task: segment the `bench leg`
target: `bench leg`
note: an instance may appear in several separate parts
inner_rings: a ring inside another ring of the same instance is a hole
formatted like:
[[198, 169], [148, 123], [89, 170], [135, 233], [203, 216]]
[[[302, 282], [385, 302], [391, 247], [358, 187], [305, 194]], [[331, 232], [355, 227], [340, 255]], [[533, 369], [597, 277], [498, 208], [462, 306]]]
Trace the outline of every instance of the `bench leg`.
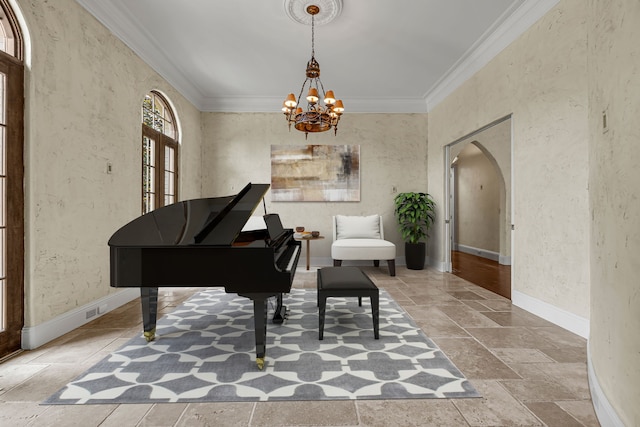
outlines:
[[394, 276], [396, 275], [395, 268], [395, 260], [393, 259], [387, 261], [389, 270], [390, 276]]
[[374, 333], [374, 338], [379, 340], [379, 295], [377, 291], [376, 293], [372, 295], [370, 299], [371, 301], [372, 313]]
[[319, 311], [319, 340], [323, 340], [323, 333], [325, 320], [326, 302], [326, 296], [319, 293], [318, 299]]

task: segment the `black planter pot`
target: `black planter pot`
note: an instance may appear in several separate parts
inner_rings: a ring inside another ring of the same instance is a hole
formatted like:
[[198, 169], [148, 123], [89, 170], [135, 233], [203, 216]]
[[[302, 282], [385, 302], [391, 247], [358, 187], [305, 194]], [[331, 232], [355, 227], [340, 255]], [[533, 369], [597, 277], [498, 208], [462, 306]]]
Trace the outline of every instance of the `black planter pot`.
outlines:
[[426, 246], [425, 242], [411, 243], [405, 241], [405, 250], [406, 268], [414, 270], [420, 270], [424, 269], [426, 250]]

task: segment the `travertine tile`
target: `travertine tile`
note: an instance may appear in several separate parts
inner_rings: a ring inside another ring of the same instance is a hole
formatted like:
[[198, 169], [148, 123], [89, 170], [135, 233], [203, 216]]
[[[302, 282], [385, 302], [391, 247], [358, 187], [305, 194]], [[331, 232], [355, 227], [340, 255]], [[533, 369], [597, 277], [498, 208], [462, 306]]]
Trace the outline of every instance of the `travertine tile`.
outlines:
[[468, 379], [499, 379], [520, 378], [520, 376], [481, 345], [471, 338], [432, 338], [435, 342]]
[[458, 427], [466, 425], [465, 420], [450, 401], [446, 400], [392, 400], [382, 401], [373, 400], [369, 401], [358, 401], [357, 405], [360, 423], [359, 425], [369, 427], [426, 427], [430, 426], [439, 427]]
[[540, 419], [548, 426], [577, 427], [583, 427], [581, 423], [574, 418], [553, 402], [530, 402], [525, 405]]
[[539, 350], [544, 353], [551, 358], [557, 362], [564, 362], [568, 363], [577, 362], [587, 363], [587, 356], [586, 345], [582, 347], [571, 347], [549, 348], [543, 348]]
[[491, 352], [508, 365], [515, 363], [539, 363], [552, 362], [554, 361], [539, 350], [535, 349], [506, 348], [508, 349], [492, 349]]
[[0, 426], [27, 426], [48, 409], [46, 406], [42, 406], [37, 403], [29, 402], [0, 402]]
[[473, 291], [449, 291], [448, 293], [455, 298], [461, 300], [482, 300], [486, 299], [486, 298]]
[[82, 405], [56, 405], [48, 407], [46, 411], [36, 418], [28, 425], [35, 427], [45, 426], [86, 427], [100, 426], [101, 424], [115, 408], [117, 405], [106, 405], [93, 405], [89, 408]]
[[71, 359], [69, 364], [60, 364], [50, 365], [39, 371], [38, 375], [33, 377], [33, 380], [24, 382], [12, 388], [2, 395], [3, 401], [16, 402], [39, 402], [45, 399], [64, 386], [70, 381], [92, 366], [91, 365], [75, 364]]
[[501, 326], [485, 316], [484, 313], [481, 313], [464, 305], [460, 307], [440, 307], [440, 310], [459, 325], [465, 328], [474, 327], [480, 328], [484, 327], [491, 328]]
[[546, 348], [554, 348], [558, 347], [550, 341], [530, 331], [524, 327], [505, 327], [483, 328], [468, 327], [467, 331], [481, 343], [489, 348], [535, 348], [539, 349]]
[[139, 424], [154, 405], [151, 404], [123, 404], [117, 406], [100, 425], [100, 427], [114, 427], [135, 426]]
[[[586, 339], [583, 338], [555, 325], [548, 327], [538, 327], [535, 325], [530, 325], [529, 329], [538, 335], [554, 343], [556, 347], [562, 346], [563, 347], [586, 347]], [[529, 317], [534, 315], [528, 313]]]
[[261, 402], [256, 405], [251, 422], [251, 426], [270, 427], [278, 425], [285, 426], [330, 426], [357, 425], [358, 423], [355, 401], [289, 401], [285, 402]]
[[19, 364], [17, 363], [7, 363], [5, 367], [1, 365], [2, 369], [0, 369], [0, 401], [4, 400], [3, 394], [12, 388], [32, 377], [42, 370], [47, 368], [48, 364], [26, 363]]
[[579, 421], [586, 427], [598, 427], [600, 424], [597, 419], [591, 400], [582, 400], [578, 401], [560, 401], [554, 402], [560, 407]]
[[140, 423], [141, 427], [171, 427], [176, 425], [187, 406], [187, 404], [179, 403], [172, 403], [168, 404], [155, 404], [146, 414]]
[[248, 426], [255, 403], [226, 402], [224, 403], [207, 403], [189, 404], [175, 426], [194, 427], [223, 426], [227, 427], [240, 426]]
[[473, 384], [483, 397], [479, 399], [461, 399], [453, 400], [453, 404], [458, 408], [470, 426], [538, 426], [543, 425], [527, 408], [511, 395], [496, 381], [474, 381]]
[[482, 314], [501, 326], [550, 326], [551, 324], [545, 320], [534, 316], [533, 318], [516, 314], [509, 311], [504, 312], [493, 311], [495, 312], [482, 312]]
[[419, 319], [415, 319], [416, 324], [424, 331], [427, 336], [431, 338], [442, 337], [469, 337], [468, 333], [436, 307], [429, 307], [425, 309], [421, 307], [428, 315]]
[[577, 395], [570, 390], [558, 383], [548, 379], [538, 380], [526, 379], [520, 380], [502, 380], [501, 383], [515, 398], [522, 402], [539, 401], [569, 400], [580, 399]]

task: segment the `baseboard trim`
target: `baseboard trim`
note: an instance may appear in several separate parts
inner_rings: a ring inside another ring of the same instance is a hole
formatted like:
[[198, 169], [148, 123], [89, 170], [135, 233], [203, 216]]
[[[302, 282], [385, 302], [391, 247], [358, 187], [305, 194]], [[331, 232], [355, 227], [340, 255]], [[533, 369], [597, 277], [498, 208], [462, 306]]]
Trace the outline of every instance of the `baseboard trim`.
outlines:
[[485, 249], [477, 248], [461, 244], [457, 244], [457, 251], [481, 257], [495, 261], [499, 261], [501, 255], [497, 252], [491, 251]]
[[506, 256], [500, 255], [498, 261], [500, 265], [511, 265], [511, 256]]
[[523, 293], [516, 290], [512, 290], [512, 303], [519, 307], [586, 339], [589, 337], [589, 320]]
[[32, 327], [24, 327], [22, 330], [22, 348], [26, 350], [31, 350], [39, 347], [101, 316], [106, 313], [127, 303], [140, 296], [139, 288], [130, 288], [104, 297], [85, 305], [72, 310], [54, 318]]
[[599, 384], [599, 382], [591, 361], [590, 343], [587, 344], [587, 363], [589, 386], [593, 404], [596, 415], [601, 426], [606, 427], [624, 427], [624, 425], [613, 407], [610, 403]]

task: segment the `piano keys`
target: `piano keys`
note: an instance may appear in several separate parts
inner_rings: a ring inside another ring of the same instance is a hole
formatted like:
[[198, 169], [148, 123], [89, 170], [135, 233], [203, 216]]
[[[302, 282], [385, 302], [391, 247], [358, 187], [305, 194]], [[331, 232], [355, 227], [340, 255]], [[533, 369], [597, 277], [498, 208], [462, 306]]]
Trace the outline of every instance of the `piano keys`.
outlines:
[[259, 368], [263, 369], [266, 347], [267, 303], [270, 298], [276, 297], [277, 304], [273, 322], [283, 322], [287, 310], [282, 304], [282, 294], [290, 291], [300, 254], [300, 242], [293, 239], [293, 229], [283, 229], [277, 214], [264, 215], [266, 229], [242, 231], [269, 188], [269, 184], [249, 184], [235, 196], [196, 199], [179, 202], [155, 210], [133, 220], [114, 233], [108, 243], [110, 247], [110, 286], [115, 287], [140, 287], [144, 334], [148, 342], [154, 339], [157, 316], [158, 287], [224, 287], [227, 293], [236, 293], [253, 301], [256, 348], [256, 361]]

